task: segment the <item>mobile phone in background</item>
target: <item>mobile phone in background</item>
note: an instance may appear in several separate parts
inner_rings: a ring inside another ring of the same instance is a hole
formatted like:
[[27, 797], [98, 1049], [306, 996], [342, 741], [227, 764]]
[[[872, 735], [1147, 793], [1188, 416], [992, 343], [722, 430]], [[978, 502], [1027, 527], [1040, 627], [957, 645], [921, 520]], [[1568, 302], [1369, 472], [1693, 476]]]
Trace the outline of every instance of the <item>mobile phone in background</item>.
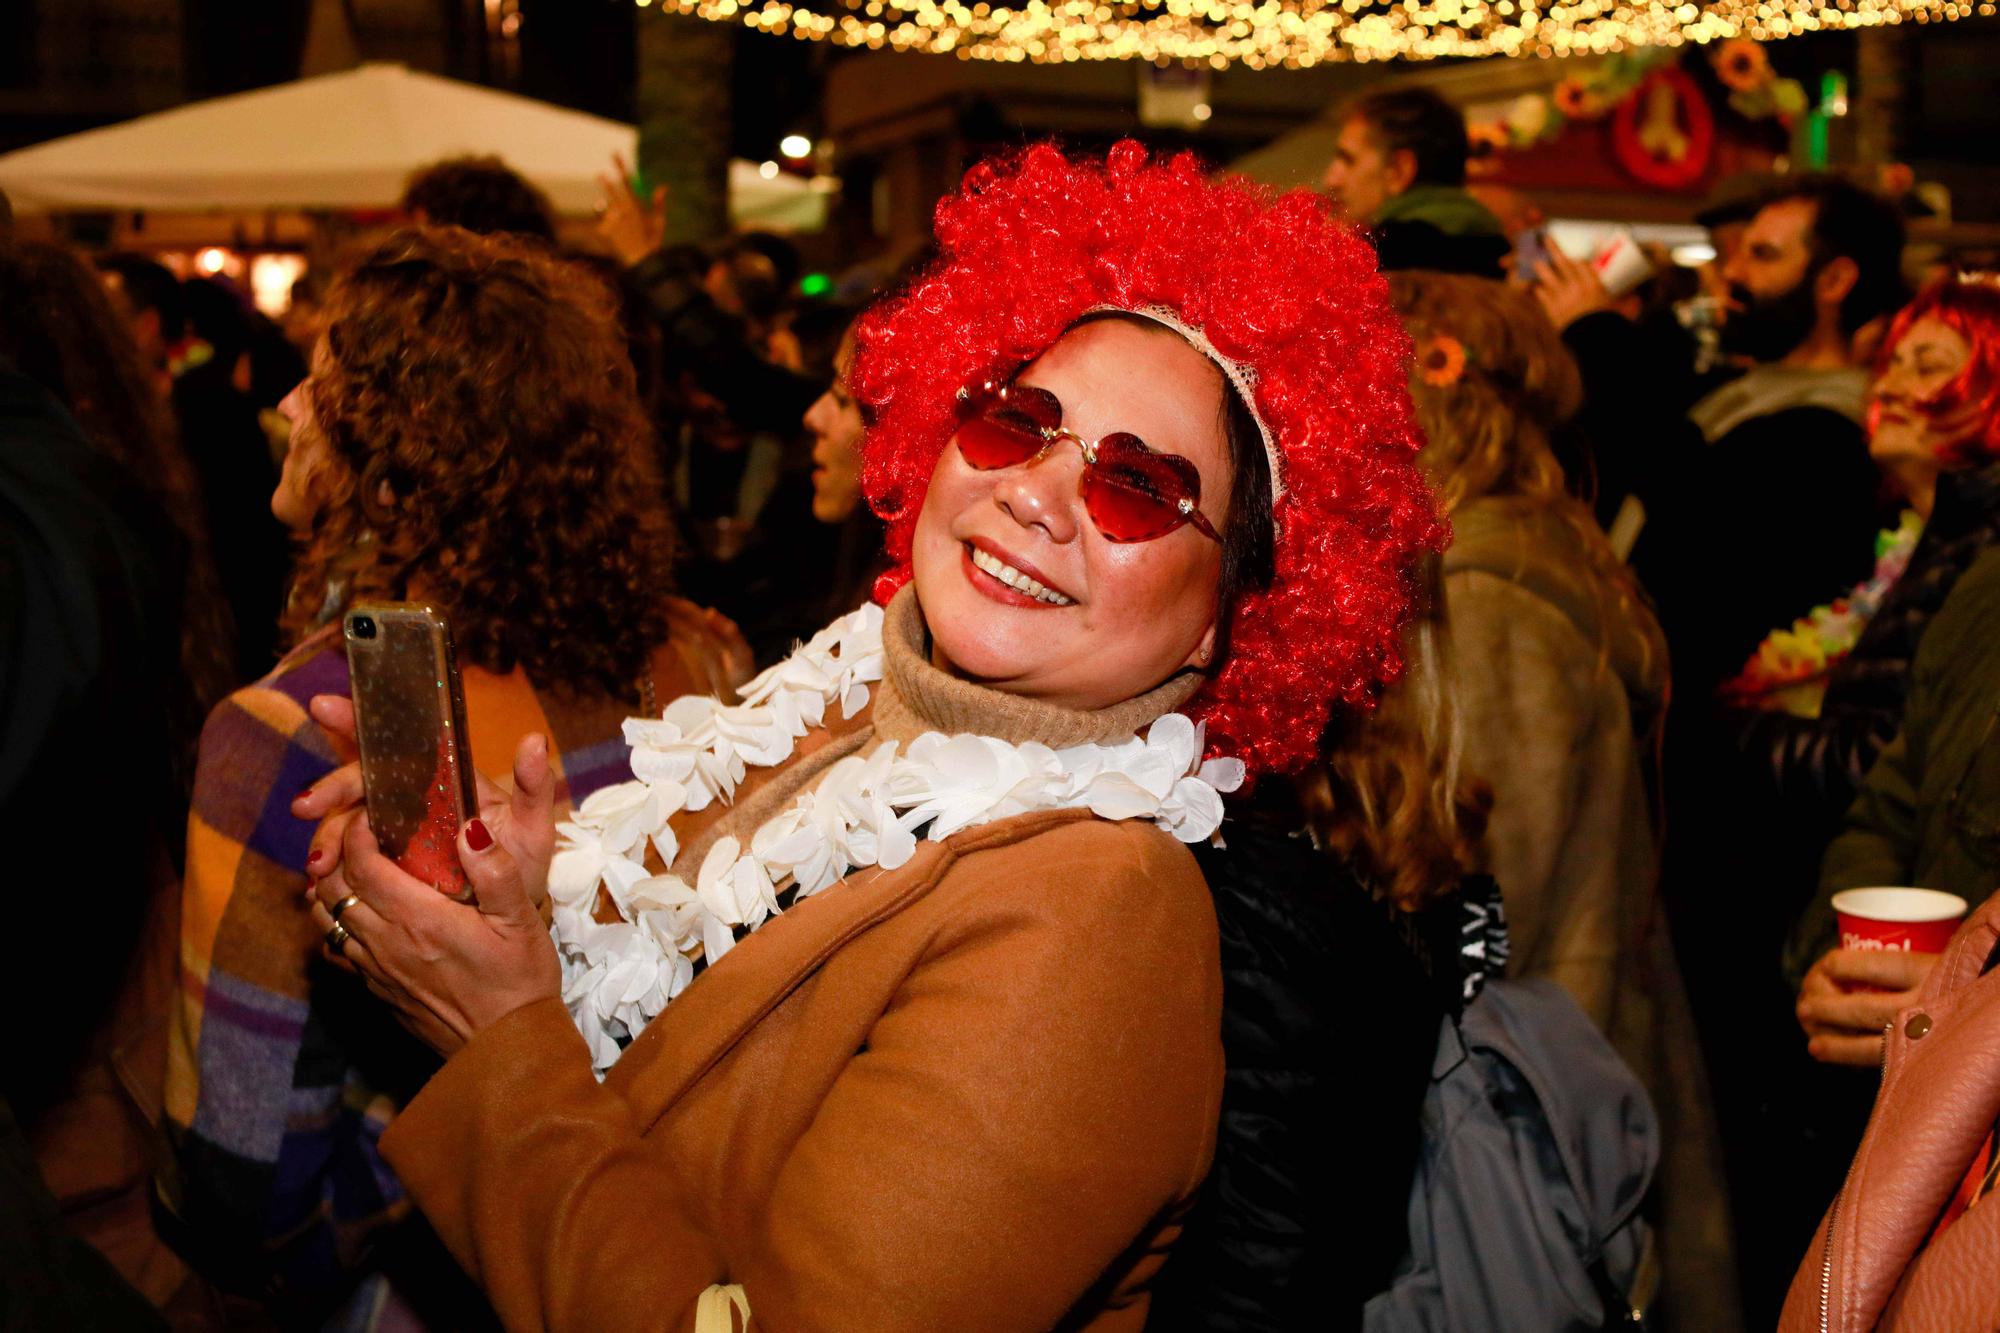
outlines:
[[1534, 281], [1547, 261], [1549, 242], [1546, 227], [1537, 226], [1517, 233], [1514, 239], [1514, 255], [1512, 275], [1517, 282], [1527, 283]]
[[346, 614], [343, 627], [355, 709], [361, 767], [370, 826], [384, 853], [410, 873], [460, 901], [472, 895], [457, 852], [460, 828], [477, 808], [463, 701], [448, 625], [432, 607], [411, 603], [360, 603]]

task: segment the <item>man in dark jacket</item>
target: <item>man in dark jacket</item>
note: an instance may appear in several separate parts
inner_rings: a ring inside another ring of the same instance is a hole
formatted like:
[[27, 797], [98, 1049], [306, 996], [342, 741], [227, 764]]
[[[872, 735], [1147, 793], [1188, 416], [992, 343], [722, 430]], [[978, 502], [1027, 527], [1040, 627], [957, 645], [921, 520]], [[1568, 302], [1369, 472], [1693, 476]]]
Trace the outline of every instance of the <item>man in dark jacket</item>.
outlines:
[[1349, 220], [1368, 231], [1384, 270], [1421, 269], [1499, 278], [1511, 246], [1496, 216], [1465, 190], [1469, 145], [1462, 112], [1433, 91], [1421, 88], [1394, 88], [1368, 93], [1345, 107], [1333, 157], [1322, 181]]

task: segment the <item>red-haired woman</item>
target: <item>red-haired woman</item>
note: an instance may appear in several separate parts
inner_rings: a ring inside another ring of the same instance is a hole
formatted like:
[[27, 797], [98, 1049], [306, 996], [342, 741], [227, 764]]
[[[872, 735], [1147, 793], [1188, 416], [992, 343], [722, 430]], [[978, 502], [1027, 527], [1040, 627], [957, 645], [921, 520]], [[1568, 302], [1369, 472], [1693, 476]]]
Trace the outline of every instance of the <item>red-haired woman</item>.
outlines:
[[[901, 1329], [1139, 1328], [1153, 1277], [1208, 1166], [1223, 1078], [1216, 915], [1188, 844], [1209, 838], [1245, 775], [1284, 774], [1311, 762], [1332, 709], [1365, 700], [1398, 668], [1398, 630], [1416, 601], [1415, 557], [1443, 535], [1421, 475], [1405, 383], [1407, 355], [1369, 251], [1304, 192], [1278, 199], [1124, 143], [1100, 165], [1037, 147], [1010, 164], [977, 166], [938, 211], [940, 262], [863, 322], [852, 388], [872, 412], [864, 480], [899, 566], [887, 605], [846, 616], [746, 688], [740, 708], [691, 697], [630, 725], [636, 782], [565, 827], [557, 853], [535, 749], [523, 749], [514, 801], [490, 793], [462, 842], [479, 906], [440, 902], [381, 857], [356, 812], [323, 823], [317, 920], [402, 1019], [448, 1058], [382, 1140], [412, 1197], [509, 1324], [565, 1329], [686, 1328], [718, 1302], [744, 1300], [760, 1326]], [[360, 790], [350, 770], [309, 806], [322, 814]], [[555, 905], [553, 944], [532, 903], [544, 881]]]
[[[1772, 751], [1772, 769], [1782, 780], [1824, 794], [1828, 816], [1843, 814], [1872, 762], [1900, 727], [1912, 660], [1923, 633], [1959, 578], [2000, 535], [2000, 279], [1985, 274], [1947, 276], [1931, 284], [1895, 319], [1879, 357], [1870, 408], [1870, 453], [1905, 493], [1922, 529], [1847, 653], [1832, 666], [1817, 719], [1759, 720], [1782, 740]], [[1880, 1029], [1921, 979], [1934, 955], [1907, 955], [1908, 986], [1850, 995], [1859, 961], [1837, 948], [1828, 890], [1807, 910], [1794, 937], [1790, 958], [1795, 979], [1804, 972], [1799, 1015], [1813, 1056], [1826, 1062], [1875, 1067]]]
[[287, 1319], [321, 1318], [343, 1303], [360, 1327], [408, 1317], [452, 1272], [419, 1228], [382, 1229], [408, 1213], [401, 1187], [374, 1150], [380, 1130], [424, 1075], [430, 1056], [387, 1023], [356, 979], [315, 963], [320, 937], [299, 897], [309, 884], [311, 824], [292, 805], [341, 762], [305, 709], [312, 696], [347, 692], [347, 664], [335, 626], [355, 600], [419, 598], [440, 607], [451, 625], [464, 677], [471, 759], [482, 775], [505, 782], [523, 736], [539, 736], [536, 792], [560, 809], [629, 778], [621, 721], [652, 699], [729, 688], [741, 669], [724, 628], [670, 595], [673, 531], [658, 502], [652, 445], [607, 289], [530, 243], [447, 228], [402, 231], [379, 244], [334, 286], [309, 377], [284, 402], [292, 442], [271, 508], [300, 541], [283, 628], [296, 646], [267, 678], [228, 697], [206, 722], [197, 765], [183, 899], [180, 992], [166, 1087], [166, 1113], [177, 1153], [166, 1191], [207, 1267], [236, 1284], [265, 1292]]

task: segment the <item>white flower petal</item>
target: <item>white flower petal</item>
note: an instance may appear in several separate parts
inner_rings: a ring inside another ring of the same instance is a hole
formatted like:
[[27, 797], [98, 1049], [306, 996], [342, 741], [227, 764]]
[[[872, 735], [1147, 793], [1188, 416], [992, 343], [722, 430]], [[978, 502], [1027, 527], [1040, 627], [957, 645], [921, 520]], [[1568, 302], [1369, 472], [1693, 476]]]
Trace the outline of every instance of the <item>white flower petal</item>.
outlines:
[[1184, 778], [1175, 785], [1169, 822], [1162, 825], [1179, 840], [1191, 843], [1203, 841], [1215, 832], [1222, 822], [1224, 807], [1220, 796], [1213, 787], [1198, 778]]
[[695, 695], [683, 695], [670, 702], [662, 714], [662, 720], [678, 727], [685, 736], [691, 738], [703, 730], [724, 705], [713, 696]]
[[734, 937], [730, 927], [712, 916], [704, 914], [702, 921], [702, 934], [705, 958], [711, 967], [734, 947]]
[[1198, 770], [1198, 777], [1218, 792], [1231, 793], [1240, 789], [1245, 779], [1247, 770], [1241, 758], [1222, 757], [1205, 761]]
[[549, 870], [548, 887], [551, 899], [558, 904], [571, 904], [583, 901], [596, 891], [602, 874], [606, 856], [601, 844], [594, 840], [569, 846], [558, 851], [552, 859]]
[[1199, 752], [1195, 726], [1185, 715], [1170, 711], [1154, 721], [1147, 733], [1146, 742], [1148, 749], [1165, 751], [1174, 762], [1174, 773], [1177, 778], [1191, 771]]
[[894, 870], [905, 864], [914, 855], [917, 841], [913, 834], [898, 821], [890, 821], [878, 831], [879, 851], [877, 863], [883, 870]]
[[1159, 807], [1159, 797], [1127, 775], [1116, 772], [1103, 772], [1093, 781], [1084, 794], [1087, 807], [1099, 817], [1115, 821], [1152, 815]]

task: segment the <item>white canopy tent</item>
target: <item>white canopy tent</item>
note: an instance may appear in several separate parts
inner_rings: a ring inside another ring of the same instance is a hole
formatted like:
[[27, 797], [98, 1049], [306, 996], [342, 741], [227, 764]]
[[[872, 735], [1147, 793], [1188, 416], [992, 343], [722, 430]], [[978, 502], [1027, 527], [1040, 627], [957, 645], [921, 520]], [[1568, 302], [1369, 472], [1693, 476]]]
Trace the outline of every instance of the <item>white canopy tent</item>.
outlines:
[[[544, 191], [561, 214], [588, 214], [601, 198], [598, 176], [609, 171], [614, 153], [634, 161], [638, 141], [634, 126], [381, 62], [353, 69], [184, 106], [0, 155], [0, 185], [20, 212], [78, 210], [179, 212], [384, 209], [395, 206], [412, 171], [440, 159], [465, 154], [496, 154]], [[809, 198], [824, 215], [823, 197], [796, 178], [763, 179], [750, 164], [732, 164], [732, 213], [770, 225], [812, 225]]]
[[380, 63], [196, 103], [0, 155], [0, 186], [21, 210], [379, 209], [394, 206], [411, 171], [441, 158], [471, 153], [497, 154], [545, 191], [560, 212], [589, 212], [600, 194], [596, 179], [617, 152], [631, 159], [637, 146], [634, 127], [488, 89]]

